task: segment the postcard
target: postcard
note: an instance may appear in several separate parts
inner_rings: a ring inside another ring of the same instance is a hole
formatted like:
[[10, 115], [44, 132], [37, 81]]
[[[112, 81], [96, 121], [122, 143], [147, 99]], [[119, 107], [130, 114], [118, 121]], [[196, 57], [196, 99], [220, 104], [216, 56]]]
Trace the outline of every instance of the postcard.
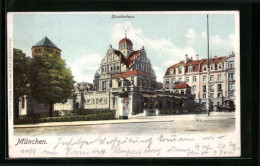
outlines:
[[152, 158], [169, 157], [187, 157], [191, 158], [202, 157], [241, 157], [240, 108], [240, 48], [239, 11], [164, 11], [128, 12], [123, 12], [11, 12], [7, 14], [8, 32], [7, 36], [8, 90], [8, 154], [10, 159], [25, 158], [131, 158], [148, 157]]

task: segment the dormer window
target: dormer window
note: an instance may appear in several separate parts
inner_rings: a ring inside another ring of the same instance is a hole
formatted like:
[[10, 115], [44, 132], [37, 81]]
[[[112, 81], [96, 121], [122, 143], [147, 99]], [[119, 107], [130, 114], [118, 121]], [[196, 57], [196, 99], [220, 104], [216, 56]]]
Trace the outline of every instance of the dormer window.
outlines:
[[204, 65], [203, 67], [203, 71], [207, 71], [207, 65]]
[[193, 72], [193, 68], [194, 67], [190, 66], [189, 65], [188, 72]]
[[215, 65], [211, 65], [211, 70], [215, 70]]
[[173, 75], [174, 71], [174, 69], [170, 69], [170, 74]]
[[222, 64], [219, 64], [218, 67], [219, 70], [223, 69], [222, 68]]

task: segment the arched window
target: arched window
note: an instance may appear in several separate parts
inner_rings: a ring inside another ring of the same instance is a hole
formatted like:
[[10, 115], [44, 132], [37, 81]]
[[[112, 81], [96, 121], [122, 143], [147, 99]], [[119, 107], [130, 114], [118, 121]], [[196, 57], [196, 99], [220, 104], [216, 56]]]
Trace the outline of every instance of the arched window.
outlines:
[[207, 65], [204, 65], [203, 67], [203, 71], [207, 71]]

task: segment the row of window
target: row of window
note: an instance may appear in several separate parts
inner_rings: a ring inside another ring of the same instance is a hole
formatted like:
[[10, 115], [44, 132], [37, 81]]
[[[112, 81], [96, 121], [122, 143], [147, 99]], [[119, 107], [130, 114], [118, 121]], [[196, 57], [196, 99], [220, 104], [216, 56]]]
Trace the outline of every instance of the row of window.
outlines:
[[128, 49], [132, 50], [132, 45], [130, 45], [126, 43], [124, 44], [119, 45], [119, 49], [121, 50], [122, 49]]
[[[229, 81], [235, 81], [235, 73], [229, 73], [228, 78]], [[177, 81], [175, 77], [172, 78], [172, 81], [173, 85], [176, 81], [181, 82], [182, 82], [182, 78], [179, 78]], [[217, 81], [222, 81], [222, 75], [220, 74], [218, 75], [217, 76]], [[195, 75], [194, 77], [193, 75], [192, 80], [193, 83], [197, 81], [197, 77]], [[203, 83], [207, 83], [207, 76], [203, 76]], [[214, 75], [210, 75], [210, 81], [213, 82], [215, 78], [214, 79]], [[189, 83], [190, 82], [189, 77], [186, 77], [185, 80], [186, 83]], [[166, 79], [166, 84], [169, 84], [169, 79]]]
[[[234, 61], [230, 61], [229, 63], [228, 61], [228, 68], [234, 68]], [[178, 74], [182, 74], [182, 66], [179, 66], [178, 69]], [[188, 68], [188, 72], [193, 72], [193, 66], [189, 66]], [[211, 71], [216, 70], [215, 67], [215, 65], [211, 65], [210, 68]], [[222, 64], [219, 64], [217, 67], [218, 70], [222, 70]], [[203, 71], [207, 71], [207, 65], [204, 65], [203, 67]], [[174, 69], [171, 69], [170, 72], [171, 75], [175, 74], [174, 73]]]
[[[230, 91], [228, 95], [230, 97], [234, 97], [234, 92], [232, 91]], [[207, 94], [205, 93], [204, 92], [202, 98], [205, 99], [207, 98]], [[214, 93], [210, 93], [209, 96], [210, 98], [214, 98]], [[218, 93], [218, 97], [217, 95], [218, 98], [222, 97], [221, 93]]]
[[111, 64], [104, 66], [106, 65], [102, 66], [101, 71], [102, 69], [102, 73], [103, 72], [116, 70], [120, 70], [120, 64], [118, 63], [113, 63], [115, 64]]
[[138, 70], [150, 73], [151, 68], [150, 65], [148, 65], [136, 64], [135, 69]]
[[[137, 82], [137, 86], [147, 87], [151, 88], [155, 88], [155, 82], [151, 80], [138, 79], [140, 80]], [[109, 88], [107, 87], [112, 87], [112, 85], [111, 81], [102, 81], [102, 90], [106, 90]], [[118, 87], [121, 87], [122, 85], [122, 81], [118, 81]], [[124, 82], [124, 86], [127, 86], [127, 83], [129, 86], [130, 82]], [[132, 82], [134, 81], [132, 77], [131, 83]]]

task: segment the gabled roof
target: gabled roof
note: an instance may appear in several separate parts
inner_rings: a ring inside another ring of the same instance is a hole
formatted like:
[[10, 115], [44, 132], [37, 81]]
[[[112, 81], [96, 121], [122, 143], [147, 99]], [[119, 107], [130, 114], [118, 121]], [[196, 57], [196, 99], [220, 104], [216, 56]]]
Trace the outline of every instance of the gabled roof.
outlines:
[[31, 47], [33, 48], [34, 47], [43, 46], [47, 46], [56, 48], [60, 50], [47, 36], [41, 40]]
[[119, 41], [119, 44], [127, 43], [132, 45], [132, 41], [126, 37], [122, 39]]
[[131, 64], [138, 55], [140, 55], [139, 52], [140, 54], [140, 50], [135, 51], [131, 52], [128, 58], [127, 57], [128, 64]]
[[186, 88], [190, 88], [190, 86], [189, 85], [185, 83], [180, 83], [182, 84], [178, 84], [173, 87], [173, 89], [179, 89]]
[[124, 56], [120, 51], [114, 49], [114, 51], [113, 49], [114, 53], [121, 57], [121, 63], [124, 63], [128, 68], [129, 66], [129, 64], [127, 60]]
[[141, 75], [146, 77], [155, 78], [153, 75], [146, 73], [136, 70], [131, 70], [133, 71], [127, 71], [113, 76], [113, 78], [121, 77], [125, 77], [137, 75]]

